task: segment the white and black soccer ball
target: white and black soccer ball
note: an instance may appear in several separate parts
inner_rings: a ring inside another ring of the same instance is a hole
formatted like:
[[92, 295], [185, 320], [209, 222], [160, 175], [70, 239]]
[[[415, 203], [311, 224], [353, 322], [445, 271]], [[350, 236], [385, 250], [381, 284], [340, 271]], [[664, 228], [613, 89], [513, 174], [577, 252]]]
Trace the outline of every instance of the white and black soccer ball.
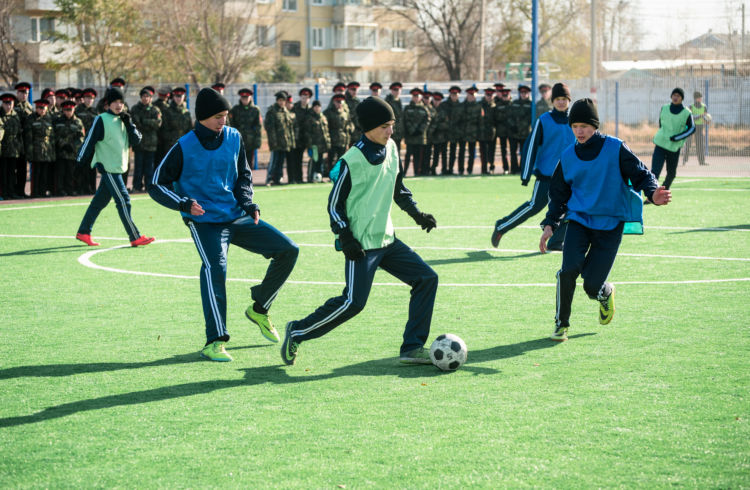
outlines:
[[430, 348], [430, 358], [435, 366], [444, 371], [454, 371], [464, 364], [467, 358], [467, 348], [465, 343], [461, 338], [454, 334], [441, 334], [433, 342]]
[[313, 174], [313, 182], [317, 183], [321, 183], [323, 179], [322, 174], [318, 172], [317, 172]]

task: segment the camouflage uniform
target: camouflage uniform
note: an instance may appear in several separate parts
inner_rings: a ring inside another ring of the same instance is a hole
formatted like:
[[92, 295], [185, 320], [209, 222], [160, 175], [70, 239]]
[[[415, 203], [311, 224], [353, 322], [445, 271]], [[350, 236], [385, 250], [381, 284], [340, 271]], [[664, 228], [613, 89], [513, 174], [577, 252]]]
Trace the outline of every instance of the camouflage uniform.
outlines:
[[305, 120], [305, 127], [302, 133], [304, 138], [303, 146], [312, 150], [312, 163], [308, 168], [308, 174], [307, 178], [308, 182], [312, 182], [315, 173], [322, 173], [323, 154], [329, 151], [331, 146], [331, 139], [327, 119], [324, 114], [317, 114], [313, 111]]
[[[26, 167], [25, 160], [22, 160], [23, 154], [23, 128], [20, 116], [15, 110], [5, 113], [0, 108], [0, 130], [3, 134], [0, 138], [0, 168], [2, 168], [2, 190], [4, 199], [10, 199], [19, 197], [23, 195], [23, 188], [18, 192], [18, 181], [22, 181], [25, 186], [26, 178]], [[17, 175], [17, 170], [20, 166], [19, 161], [22, 163], [23, 175]]]
[[[77, 174], [75, 179], [79, 186], [77, 190], [78, 194], [93, 194], [96, 190], [96, 169], [86, 166], [76, 165], [74, 172]], [[75, 112], [76, 117], [81, 120], [84, 126], [85, 133], [88, 134], [98, 113], [94, 105], [87, 107], [82, 103], [76, 107]]]
[[56, 158], [55, 185], [55, 193], [59, 195], [75, 195], [78, 187], [75, 181], [76, 176], [75, 171], [75, 163], [78, 151], [84, 140], [85, 130], [82, 121], [74, 115], [68, 119], [64, 114], [54, 119], [54, 133]]
[[404, 136], [403, 119], [403, 106], [400, 98], [398, 99], [394, 98], [392, 94], [387, 94], [384, 100], [392, 107], [395, 117], [395, 122], [391, 139], [393, 139], [400, 152], [401, 142]]
[[[25, 189], [28, 176], [28, 159], [25, 154], [25, 148], [23, 144], [21, 146], [21, 153], [17, 161], [16, 172], [16, 184], [15, 191], [18, 196], [25, 197]], [[16, 104], [14, 108], [19, 117], [22, 129], [21, 133], [23, 136], [23, 130], [26, 121], [34, 112], [34, 106], [28, 101], [23, 101]]]
[[[468, 174], [472, 174], [474, 162], [476, 155], [476, 144], [479, 140], [482, 122], [484, 116], [481, 103], [476, 100], [472, 101], [463, 101], [464, 110], [463, 139], [467, 144], [468, 148], [468, 158], [466, 164], [466, 169]], [[463, 155], [459, 154], [459, 172], [463, 173]]]
[[306, 122], [312, 112], [312, 107], [309, 103], [306, 107], [302, 106], [300, 100], [294, 103], [291, 111], [295, 118], [295, 122], [297, 133], [295, 138], [296, 144], [294, 148], [290, 151], [290, 160], [288, 163], [288, 171], [290, 174], [290, 182], [299, 183], [303, 183], [302, 169], [304, 149], [306, 149], [305, 142], [308, 139], [306, 134], [307, 128]]
[[548, 112], [554, 108], [552, 101], [542, 98], [536, 101], [536, 119], [543, 113]]
[[245, 148], [248, 164], [252, 169], [254, 166], [254, 159], [256, 150], [261, 146], [262, 138], [260, 114], [259, 108], [250, 101], [248, 105], [236, 104], [229, 112], [228, 119], [229, 125], [237, 129], [241, 134]]
[[480, 144], [480, 154], [482, 169], [482, 174], [490, 174], [494, 172], [495, 141], [496, 137], [494, 120], [495, 110], [495, 106], [494, 99], [488, 100], [484, 97], [480, 103], [483, 111], [480, 128], [479, 138]]
[[193, 128], [193, 122], [189, 111], [184, 104], [177, 105], [175, 102], [170, 102], [166, 111], [162, 112], [162, 124], [158, 133], [158, 139], [157, 152], [160, 160], [178, 140], [182, 136], [188, 133]]
[[284, 107], [281, 107], [277, 104], [273, 104], [267, 111], [264, 121], [264, 127], [266, 131], [268, 141], [269, 149], [272, 153], [266, 180], [266, 184], [274, 183], [279, 184], [283, 175], [283, 165], [288, 153], [296, 144], [294, 130], [294, 123], [295, 119], [292, 113]]
[[425, 147], [427, 143], [427, 132], [430, 121], [430, 113], [421, 102], [416, 103], [412, 101], [404, 108], [403, 115], [403, 119], [406, 147], [406, 152], [404, 160], [403, 171], [404, 175], [407, 174], [411, 157], [414, 161], [414, 175], [420, 175], [421, 171], [421, 164], [423, 159]]
[[511, 158], [511, 173], [516, 174], [520, 172], [519, 157], [518, 153], [523, 146], [525, 140], [529, 135], [531, 131], [531, 113], [532, 103], [530, 99], [515, 99], [510, 107], [509, 114], [509, 134]]
[[152, 104], [144, 105], [140, 100], [131, 110], [132, 121], [143, 137], [140, 142], [134, 149], [133, 191], [140, 191], [144, 189], [144, 178], [145, 180], [145, 187], [147, 190], [153, 177], [155, 158], [155, 154], [158, 147], [158, 133], [163, 121], [161, 111], [157, 107]]
[[443, 107], [443, 103], [435, 109], [434, 117], [431, 120], [428, 132], [428, 139], [433, 145], [432, 151], [433, 155], [432, 172], [435, 175], [439, 160], [442, 156], [441, 176], [448, 173], [447, 149], [448, 135], [450, 131], [449, 114]]
[[459, 172], [463, 172], [463, 154], [465, 150], [465, 145], [462, 134], [464, 119], [464, 107], [462, 103], [458, 101], [454, 102], [449, 98], [442, 102], [440, 108], [446, 111], [449, 125], [451, 129], [448, 133], [448, 138], [450, 145], [450, 156], [447, 174], [453, 174], [453, 170], [457, 155], [456, 150], [459, 149], [460, 156], [459, 165]]
[[503, 169], [505, 172], [509, 172], [509, 164], [507, 152], [508, 148], [509, 126], [509, 118], [511, 102], [497, 98], [495, 102], [494, 115], [495, 132], [500, 141]]
[[328, 155], [327, 166], [323, 173], [326, 177], [330, 170], [347, 149], [349, 145], [349, 141], [352, 124], [350, 120], [348, 111], [344, 110], [345, 104], [341, 103], [341, 110], [338, 110], [333, 106], [325, 110], [324, 114], [327, 118], [330, 135], [331, 147]]
[[50, 183], [51, 167], [56, 160], [53, 119], [48, 115], [40, 116], [34, 112], [26, 121], [24, 128], [24, 143], [26, 158], [31, 162], [32, 168], [31, 189], [33, 197], [45, 196], [48, 190], [52, 190], [52, 181]]
[[358, 97], [352, 97], [347, 90], [345, 94], [345, 101], [352, 123], [352, 128], [351, 133], [350, 144], [353, 144], [357, 142], [361, 139], [362, 134], [357, 118], [356, 112], [356, 108], [361, 101]]

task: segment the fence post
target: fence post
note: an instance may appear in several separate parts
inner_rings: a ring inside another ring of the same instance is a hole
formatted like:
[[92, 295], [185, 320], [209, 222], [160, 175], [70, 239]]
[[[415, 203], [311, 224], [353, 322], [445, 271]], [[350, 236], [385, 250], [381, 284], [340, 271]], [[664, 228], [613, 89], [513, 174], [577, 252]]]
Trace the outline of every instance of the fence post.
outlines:
[[618, 138], [619, 136], [619, 81], [615, 81], [615, 137]]
[[[708, 138], [709, 128], [710, 124], [706, 124], [704, 117], [704, 157], [708, 157]], [[706, 107], [706, 113], [707, 111], [709, 96], [709, 80], [707, 79], [704, 83], [704, 104]]]
[[[258, 85], [257, 83], [253, 83], [253, 102], [257, 107], [258, 105]], [[257, 170], [258, 168], [258, 149], [254, 149], [254, 155], [253, 170]], [[260, 111], [260, 107], [258, 107], [259, 113]], [[261, 120], [262, 118], [262, 112], [261, 114]]]

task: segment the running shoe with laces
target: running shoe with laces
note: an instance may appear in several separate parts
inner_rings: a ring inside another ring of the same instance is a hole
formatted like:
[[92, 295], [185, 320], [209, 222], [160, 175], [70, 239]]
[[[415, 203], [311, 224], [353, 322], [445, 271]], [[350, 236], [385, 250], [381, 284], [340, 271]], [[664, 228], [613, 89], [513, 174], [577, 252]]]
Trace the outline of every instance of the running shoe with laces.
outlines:
[[400, 355], [399, 360], [400, 363], [414, 365], [433, 364], [429, 354], [429, 351], [423, 347], [420, 347], [404, 353]]
[[204, 347], [201, 351], [201, 356], [208, 359], [212, 361], [221, 362], [228, 362], [234, 360], [226, 351], [225, 346], [226, 342], [222, 341], [214, 341]]
[[268, 314], [264, 314], [254, 311], [252, 304], [244, 311], [247, 318], [258, 326], [262, 335], [271, 342], [278, 343], [280, 339], [279, 335], [272, 322]]
[[615, 293], [615, 289], [614, 285], [611, 285], [611, 292], [608, 296], [604, 297], [600, 296], [596, 299], [600, 302], [599, 313], [599, 323], [602, 325], [606, 325], [610, 323], [613, 317], [615, 311], [614, 298]]
[[293, 322], [288, 322], [286, 326], [285, 333], [285, 337], [283, 342], [281, 346], [281, 357], [284, 363], [288, 365], [293, 365], [295, 361], [297, 354], [299, 343], [294, 341], [292, 338], [291, 331]]
[[568, 340], [567, 332], [569, 327], [565, 326], [556, 326], [556, 327], [553, 333], [549, 338], [554, 341], [562, 342]]

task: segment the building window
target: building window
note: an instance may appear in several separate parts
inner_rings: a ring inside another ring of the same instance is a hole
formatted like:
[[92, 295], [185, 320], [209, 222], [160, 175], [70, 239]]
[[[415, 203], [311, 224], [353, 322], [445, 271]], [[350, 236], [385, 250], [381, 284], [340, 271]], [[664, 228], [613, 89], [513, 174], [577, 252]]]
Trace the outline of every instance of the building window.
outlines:
[[311, 28], [311, 39], [312, 37], [311, 45], [313, 49], [324, 49], [325, 44], [324, 37], [324, 28]]
[[94, 76], [93, 72], [89, 69], [79, 69], [77, 72], [78, 87], [83, 87], [94, 86]]
[[311, 5], [316, 6], [320, 6], [324, 5], [324, 0], [312, 0], [311, 3]]
[[349, 32], [350, 38], [349, 43], [352, 48], [357, 48], [361, 49], [363, 48], [374, 49], [376, 46], [376, 30], [370, 27], [360, 26], [351, 26]]
[[392, 49], [406, 49], [406, 31], [402, 30], [395, 30], [391, 32], [392, 44]]
[[31, 26], [30, 24], [31, 31], [30, 38], [30, 42], [50, 41], [54, 39], [54, 32], [55, 26], [53, 18], [30, 17]]
[[281, 46], [282, 56], [291, 57], [301, 57], [301, 43], [298, 41], [282, 41]]
[[297, 12], [297, 0], [283, 0], [282, 10], [285, 11]]
[[275, 45], [275, 39], [274, 26], [258, 25], [257, 28], [257, 40], [258, 46], [265, 47], [271, 47]]

